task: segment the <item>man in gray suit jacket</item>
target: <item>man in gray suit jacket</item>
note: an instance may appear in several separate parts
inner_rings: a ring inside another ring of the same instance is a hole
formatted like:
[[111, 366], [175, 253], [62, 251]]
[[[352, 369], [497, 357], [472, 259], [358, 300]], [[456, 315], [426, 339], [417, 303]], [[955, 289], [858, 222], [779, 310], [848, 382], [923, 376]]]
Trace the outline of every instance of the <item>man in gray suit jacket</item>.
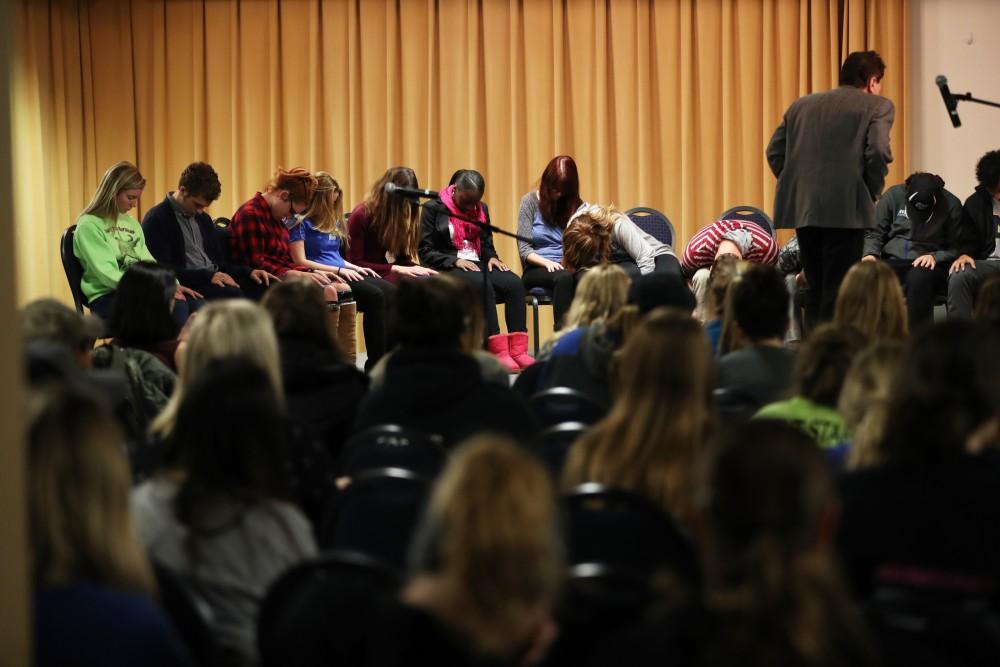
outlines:
[[778, 179], [775, 198], [774, 219], [778, 228], [795, 228], [800, 248], [800, 256], [809, 289], [806, 312], [808, 322], [813, 325], [832, 317], [837, 292], [844, 276], [851, 265], [861, 259], [865, 230], [874, 226], [876, 201], [882, 191], [889, 164], [892, 160], [888, 137], [894, 118], [894, 107], [891, 101], [879, 95], [886, 65], [875, 51], [852, 52], [841, 67], [839, 87], [831, 91], [803, 96], [791, 104], [765, 150], [769, 166]]

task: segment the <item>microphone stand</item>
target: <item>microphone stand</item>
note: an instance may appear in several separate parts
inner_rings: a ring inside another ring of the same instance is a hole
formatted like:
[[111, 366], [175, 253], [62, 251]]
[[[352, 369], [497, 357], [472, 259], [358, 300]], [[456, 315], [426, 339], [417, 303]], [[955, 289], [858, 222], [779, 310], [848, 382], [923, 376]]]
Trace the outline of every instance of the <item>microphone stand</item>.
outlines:
[[[483, 244], [480, 242], [479, 265], [482, 276], [482, 303], [484, 320], [483, 343], [484, 349], [488, 344], [489, 332], [486, 325], [488, 321], [489, 301], [487, 289], [492, 289], [489, 283], [488, 275], [489, 269], [488, 260], [483, 249]], [[457, 215], [445, 207], [446, 212], [449, 218], [456, 218], [473, 224], [480, 229], [480, 238], [483, 232], [498, 233], [524, 242], [531, 243], [531, 239], [516, 234], [495, 226], [487, 222], [483, 222], [465, 215]], [[415, 201], [417, 205], [421, 207], [425, 206], [428, 202]], [[432, 199], [436, 202], [441, 200], [437, 198]]]
[[968, 101], [994, 107], [1000, 108], [1000, 103], [981, 99], [973, 97], [972, 94], [967, 92], [962, 94], [952, 94], [951, 96], [954, 101]]

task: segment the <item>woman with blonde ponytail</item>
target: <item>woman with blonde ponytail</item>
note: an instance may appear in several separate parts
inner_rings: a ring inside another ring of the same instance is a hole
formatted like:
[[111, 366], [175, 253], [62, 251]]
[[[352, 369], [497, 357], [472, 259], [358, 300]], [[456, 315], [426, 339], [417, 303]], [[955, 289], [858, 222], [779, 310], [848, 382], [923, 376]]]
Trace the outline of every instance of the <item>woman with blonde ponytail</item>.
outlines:
[[436, 485], [414, 547], [414, 573], [402, 594], [403, 607], [393, 631], [395, 642], [388, 649], [397, 659], [384, 664], [535, 664], [543, 658], [556, 630], [550, 615], [559, 586], [561, 565], [553, 490], [547, 472], [527, 452], [508, 439], [485, 437], [468, 442], [456, 451]]

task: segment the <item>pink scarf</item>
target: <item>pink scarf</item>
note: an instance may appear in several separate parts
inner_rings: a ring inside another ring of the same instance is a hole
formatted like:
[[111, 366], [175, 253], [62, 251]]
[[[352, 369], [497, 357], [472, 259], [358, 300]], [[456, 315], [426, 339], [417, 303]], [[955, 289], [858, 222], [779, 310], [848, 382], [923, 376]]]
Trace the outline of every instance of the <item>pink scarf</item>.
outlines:
[[[463, 246], [464, 241], [468, 240], [470, 244], [475, 250], [477, 255], [481, 257], [480, 248], [480, 239], [481, 229], [472, 223], [457, 217], [450, 217], [453, 230], [452, 242], [455, 248], [460, 250]], [[440, 200], [452, 214], [456, 216], [473, 217], [484, 224], [486, 223], [485, 213], [481, 204], [477, 205], [471, 214], [459, 210], [455, 204], [453, 198], [455, 186], [451, 185], [439, 192]]]

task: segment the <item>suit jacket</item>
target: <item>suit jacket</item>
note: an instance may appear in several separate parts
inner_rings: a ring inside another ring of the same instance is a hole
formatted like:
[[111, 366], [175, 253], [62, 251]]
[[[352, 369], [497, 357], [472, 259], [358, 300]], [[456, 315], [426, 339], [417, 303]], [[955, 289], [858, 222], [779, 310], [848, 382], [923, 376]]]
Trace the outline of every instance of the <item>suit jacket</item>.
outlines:
[[[449, 226], [450, 213], [445, 205], [438, 201], [431, 201], [424, 205], [421, 221], [418, 255], [422, 265], [438, 270], [445, 270], [453, 268], [458, 260], [457, 251], [452, 242]], [[493, 241], [492, 231], [480, 229], [480, 254], [486, 261], [497, 256]], [[486, 221], [490, 225], [490, 218], [488, 206], [483, 202]]]
[[[173, 208], [166, 198], [144, 214], [142, 225], [147, 247], [158, 263], [174, 270], [180, 283], [185, 286], [197, 286], [207, 284], [215, 273], [208, 269], [186, 269], [186, 250], [183, 236]], [[249, 279], [250, 268], [231, 263], [219, 233], [209, 215], [203, 213], [195, 216], [195, 220], [201, 232], [205, 251], [213, 263], [239, 283]]]
[[894, 118], [894, 106], [890, 100], [851, 86], [842, 86], [831, 91], [804, 96], [792, 103], [771, 139], [766, 151], [769, 166], [778, 179], [775, 198], [774, 218], [777, 228], [815, 227], [847, 229], [868, 229], [875, 224], [875, 201], [881, 193], [892, 156], [889, 144], [889, 134]]

